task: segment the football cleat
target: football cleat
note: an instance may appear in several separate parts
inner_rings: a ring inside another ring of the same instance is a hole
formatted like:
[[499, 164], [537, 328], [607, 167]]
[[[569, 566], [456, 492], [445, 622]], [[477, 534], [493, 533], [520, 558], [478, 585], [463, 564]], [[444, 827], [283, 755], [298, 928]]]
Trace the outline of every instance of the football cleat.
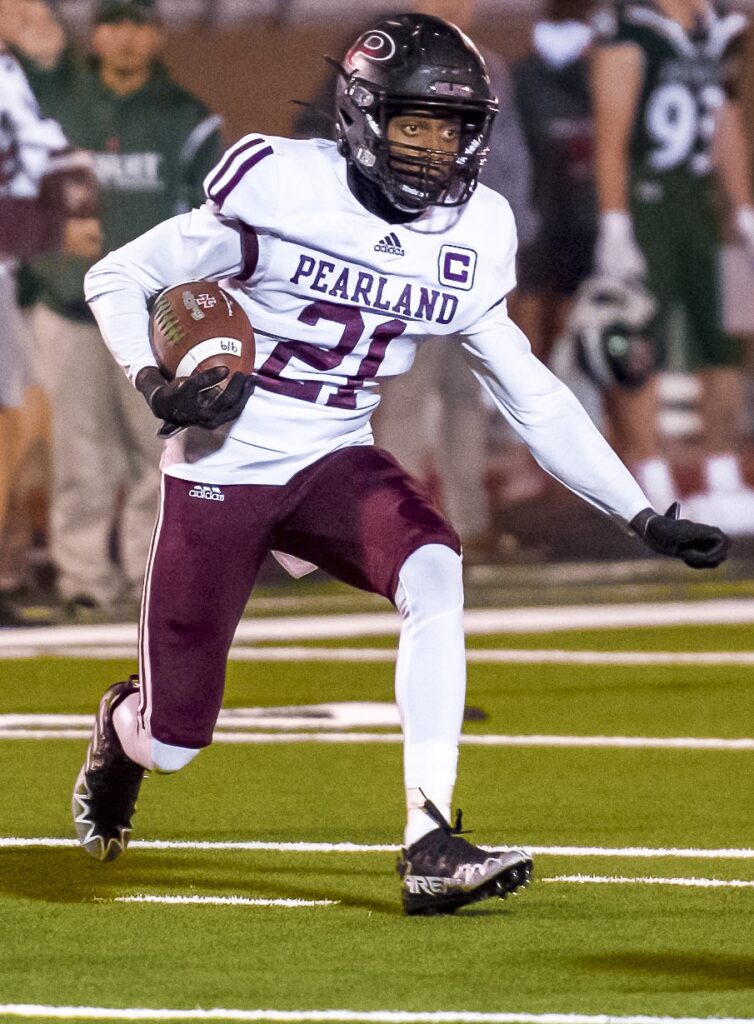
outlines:
[[533, 864], [531, 856], [521, 849], [487, 851], [468, 842], [461, 834], [461, 811], [457, 812], [455, 826], [451, 827], [433, 803], [427, 799], [423, 809], [439, 826], [402, 851], [398, 864], [398, 872], [402, 880], [402, 902], [406, 915], [424, 915], [451, 914], [461, 907], [495, 896], [503, 899], [528, 884], [532, 876]]
[[85, 762], [80, 771], [73, 790], [72, 805], [73, 819], [79, 841], [88, 854], [100, 861], [111, 861], [124, 852], [130, 838], [132, 817], [145, 769], [130, 759], [123, 750], [113, 725], [112, 712], [125, 698], [139, 690], [138, 678], [132, 675], [127, 681], [114, 684], [107, 689], [101, 700]]

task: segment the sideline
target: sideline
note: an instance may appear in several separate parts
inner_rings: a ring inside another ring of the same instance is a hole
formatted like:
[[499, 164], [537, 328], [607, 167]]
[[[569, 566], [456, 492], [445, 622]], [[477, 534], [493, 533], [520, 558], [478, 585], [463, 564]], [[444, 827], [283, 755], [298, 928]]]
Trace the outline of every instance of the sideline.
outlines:
[[[465, 630], [471, 635], [569, 630], [689, 625], [754, 624], [754, 599], [718, 599], [703, 601], [468, 610], [464, 616]], [[381, 613], [242, 619], [235, 636], [235, 643], [313, 639], [342, 639], [370, 636], [397, 636], [400, 620], [394, 612]], [[108, 625], [43, 626], [0, 629], [0, 650], [10, 648], [28, 648], [40, 651], [54, 647], [120, 645], [135, 647], [137, 640], [137, 623]]]
[[[754, 738], [686, 737], [654, 737], [632, 736], [523, 734], [519, 735], [463, 733], [460, 738], [460, 745], [479, 747], [637, 749], [701, 750], [708, 751], [745, 752], [754, 750]], [[222, 714], [212, 740], [216, 744], [270, 745], [275, 744], [323, 744], [328, 745], [401, 744], [404, 738], [400, 732], [331, 731], [335, 728], [348, 729], [347, 724], [329, 725], [312, 720], [289, 720], [282, 723], [267, 721], [261, 718], [251, 719], [244, 730], [244, 723], [225, 710]], [[69, 716], [57, 715], [8, 714], [0, 716], [0, 740], [83, 740], [90, 739], [93, 717], [71, 715], [72, 724], [59, 724]], [[306, 728], [311, 731], [256, 731], [262, 727], [286, 730]], [[49, 719], [57, 720], [57, 726], [48, 724]]]
[[344, 1009], [313, 1010], [223, 1009], [110, 1008], [83, 1006], [58, 1006], [31, 1004], [0, 1004], [0, 1015], [23, 1018], [98, 1020], [160, 1020], [269, 1022], [310, 1022], [316, 1024], [339, 1022], [346, 1024], [754, 1024], [754, 1018], [710, 1017], [673, 1017], [669, 1016], [553, 1013], [545, 1014], [460, 1011], [411, 1011], [389, 1010], [359, 1011]]
[[[471, 649], [466, 652], [466, 663], [483, 664], [559, 664], [626, 666], [686, 665], [693, 666], [731, 666], [749, 667], [754, 665], [754, 651], [738, 651], [674, 652], [670, 651], [612, 651], [541, 649]], [[300, 662], [395, 663], [397, 655], [397, 648], [285, 647], [244, 647], [235, 645], [229, 653], [229, 661], [244, 662]], [[0, 647], [0, 660], [29, 659], [42, 655], [95, 660], [136, 659], [136, 647], [124, 645], [103, 645], [96, 647], [79, 646], [23, 647]]]

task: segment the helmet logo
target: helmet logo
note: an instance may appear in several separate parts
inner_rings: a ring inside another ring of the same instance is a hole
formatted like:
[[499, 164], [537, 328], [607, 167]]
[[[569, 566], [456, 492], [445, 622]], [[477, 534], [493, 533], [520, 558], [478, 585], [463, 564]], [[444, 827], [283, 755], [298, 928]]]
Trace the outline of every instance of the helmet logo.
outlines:
[[361, 55], [372, 61], [388, 61], [395, 55], [396, 47], [394, 40], [385, 32], [381, 30], [371, 30], [363, 35], [357, 42], [349, 55], [350, 61]]

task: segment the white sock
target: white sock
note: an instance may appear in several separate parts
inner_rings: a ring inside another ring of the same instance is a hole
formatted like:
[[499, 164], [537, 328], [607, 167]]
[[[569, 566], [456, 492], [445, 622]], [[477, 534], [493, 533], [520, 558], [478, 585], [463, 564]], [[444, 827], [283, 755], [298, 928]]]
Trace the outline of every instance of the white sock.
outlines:
[[408, 846], [438, 825], [420, 809], [424, 801], [419, 789], [448, 817], [457, 770], [459, 738], [462, 726], [466, 680], [463, 622], [463, 587], [461, 558], [446, 545], [432, 544], [418, 549], [405, 562], [400, 571], [396, 604], [403, 619], [396, 669], [396, 698], [401, 716], [404, 739], [404, 777], [407, 807], [407, 825], [404, 839]]
[[407, 823], [404, 835], [404, 844], [407, 848], [430, 831], [438, 827], [437, 822], [422, 810], [427, 798], [431, 800], [446, 819], [450, 821], [451, 812], [452, 786], [440, 795], [436, 790], [432, 796], [417, 788], [406, 788], [407, 816]]
[[154, 738], [148, 724], [142, 725], [139, 713], [139, 693], [132, 693], [117, 705], [112, 714], [113, 725], [122, 747], [128, 757], [148, 770], [164, 773], [173, 773], [188, 764], [200, 751], [197, 749], [168, 745]]
[[740, 490], [745, 487], [738, 456], [731, 452], [727, 452], [708, 456], [705, 461], [704, 468], [704, 476], [706, 488], [709, 492], [718, 491], [727, 492]]

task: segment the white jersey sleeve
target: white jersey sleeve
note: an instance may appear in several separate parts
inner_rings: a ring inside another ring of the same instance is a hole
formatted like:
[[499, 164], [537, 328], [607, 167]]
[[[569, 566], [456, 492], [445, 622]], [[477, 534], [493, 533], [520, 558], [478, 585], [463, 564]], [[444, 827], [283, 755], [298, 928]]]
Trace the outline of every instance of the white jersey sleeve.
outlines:
[[[271, 143], [261, 135], [249, 135], [229, 149], [204, 182], [208, 201], [202, 208], [166, 221], [107, 256], [92, 268], [86, 276], [85, 292], [106, 343], [133, 383], [142, 367], [156, 365], [148, 339], [147, 300], [164, 288], [192, 280], [218, 280], [230, 278], [243, 282], [256, 266], [258, 254], [258, 237], [256, 231], [274, 227], [277, 204], [278, 176], [274, 169], [275, 161], [263, 161], [274, 153]], [[246, 228], [253, 219], [254, 228]]]
[[598, 430], [574, 395], [532, 352], [527, 338], [508, 316], [507, 303], [503, 300], [462, 337], [462, 345], [471, 369], [504, 417], [529, 448], [540, 466], [576, 494], [602, 511], [628, 522], [650, 503], [638, 484]]
[[90, 269], [85, 278], [85, 292], [108, 348], [133, 382], [142, 367], [156, 365], [148, 338], [147, 299], [165, 288], [196, 279], [217, 280], [243, 274], [246, 256], [243, 229], [222, 217], [206, 204], [201, 209], [169, 219], [121, 248], [110, 253]]
[[279, 229], [278, 217], [281, 165], [286, 156], [275, 148], [276, 140], [257, 134], [251, 134], [244, 137], [227, 151], [205, 180], [204, 187], [207, 198], [223, 216], [236, 219], [243, 223], [251, 224], [260, 231]]

